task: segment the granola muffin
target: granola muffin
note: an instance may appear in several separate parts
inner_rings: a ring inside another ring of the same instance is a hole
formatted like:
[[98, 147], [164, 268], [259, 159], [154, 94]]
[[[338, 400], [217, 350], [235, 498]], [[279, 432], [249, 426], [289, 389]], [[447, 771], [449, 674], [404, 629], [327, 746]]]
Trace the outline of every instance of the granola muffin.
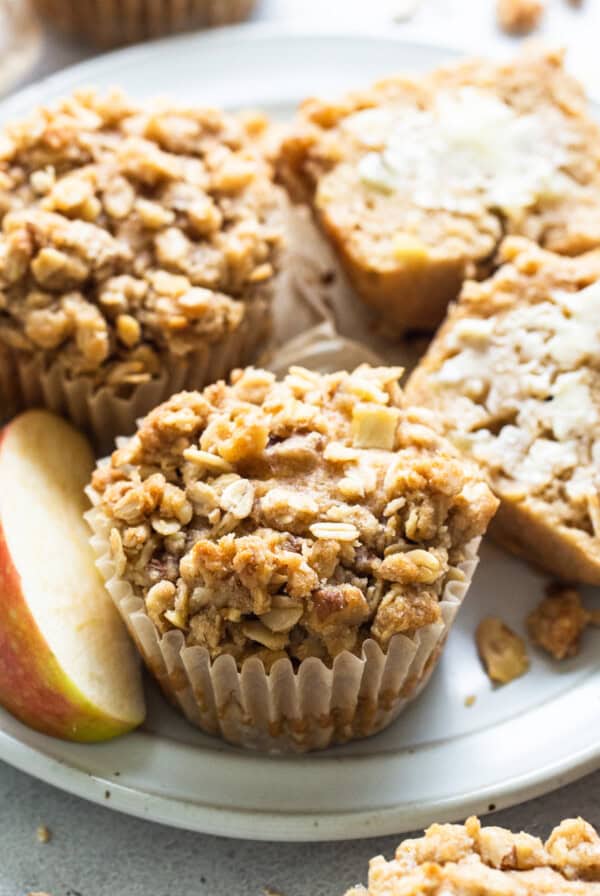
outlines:
[[397, 381], [402, 369], [362, 366], [353, 371], [324, 375], [293, 367], [281, 382], [267, 371], [249, 368], [200, 392], [178, 394], [146, 416], [136, 434], [96, 469], [89, 492], [94, 508], [89, 517], [103, 575], [149, 666], [169, 696], [193, 722], [236, 743], [267, 748], [305, 750], [372, 734], [387, 725], [428, 680], [474, 571], [477, 544], [498, 504], [474, 466], [464, 461], [431, 429], [427, 412], [405, 407]]
[[358, 887], [348, 892], [346, 896], [471, 896], [584, 896], [600, 896], [600, 838], [595, 829], [581, 818], [564, 820], [555, 828], [545, 843], [539, 838], [523, 832], [514, 833], [499, 827], [482, 827], [478, 819], [471, 816], [464, 825], [433, 824], [421, 838], [405, 840], [398, 846], [394, 859], [388, 862], [381, 856], [374, 857], [370, 863], [368, 888]]
[[257, 0], [186, 0], [185, 4], [176, 0], [33, 0], [33, 5], [42, 18], [50, 25], [72, 38], [83, 39], [94, 45], [105, 48], [152, 39], [166, 35], [194, 29], [231, 24], [242, 21], [250, 15]]
[[449, 301], [457, 297], [465, 276], [479, 277], [488, 273], [498, 244], [505, 233], [524, 235], [557, 252], [575, 254], [600, 245], [600, 129], [591, 119], [582, 88], [563, 71], [561, 53], [529, 53], [506, 65], [476, 60], [444, 68], [418, 79], [391, 78], [333, 103], [310, 98], [302, 105], [296, 123], [282, 143], [278, 160], [278, 174], [294, 199], [310, 203], [320, 225], [338, 253], [358, 294], [397, 331], [434, 328], [442, 319]]
[[0, 403], [6, 414], [34, 405], [44, 405], [67, 416], [94, 435], [102, 450], [109, 450], [115, 435], [132, 433], [137, 418], [181, 388], [199, 388], [252, 359], [269, 334], [270, 302], [280, 242], [276, 190], [255, 147], [264, 121], [256, 117], [239, 120], [212, 109], [178, 108], [166, 102], [138, 106], [117, 91], [102, 96], [90, 91], [81, 91], [49, 108], [43, 108], [0, 135]]
[[504, 263], [493, 277], [482, 283], [469, 282], [407, 385], [408, 400], [433, 408], [438, 420], [446, 420], [446, 433], [463, 452], [481, 465], [501, 504], [491, 531], [504, 546], [564, 580], [600, 584], [600, 250], [569, 259], [546, 251], [521, 238], [509, 238], [499, 252]]

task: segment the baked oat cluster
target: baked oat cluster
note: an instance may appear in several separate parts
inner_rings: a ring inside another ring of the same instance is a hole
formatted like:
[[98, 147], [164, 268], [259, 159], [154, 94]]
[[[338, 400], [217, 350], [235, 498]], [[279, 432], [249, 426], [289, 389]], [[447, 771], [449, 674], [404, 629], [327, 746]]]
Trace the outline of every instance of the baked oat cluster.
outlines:
[[526, 240], [511, 237], [502, 244], [500, 259], [504, 263], [493, 277], [482, 283], [469, 282], [406, 388], [411, 402], [432, 408], [447, 421], [451, 440], [483, 466], [493, 489], [503, 501], [498, 522], [512, 548], [521, 551], [565, 579], [600, 583], [600, 252], [591, 252], [572, 259], [548, 253]]
[[394, 859], [388, 862], [380, 855], [370, 862], [368, 890], [358, 886], [346, 896], [545, 896], [595, 896], [600, 893], [600, 838], [594, 828], [581, 818], [567, 819], [554, 829], [545, 844], [539, 838], [523, 832], [516, 834], [499, 827], [482, 827], [478, 819], [471, 816], [464, 825], [432, 825], [422, 838], [405, 841], [399, 845]]
[[338, 253], [358, 293], [398, 330], [431, 329], [442, 319], [448, 301], [456, 297], [465, 276], [485, 276], [491, 268], [494, 254], [505, 233], [524, 235], [555, 251], [573, 254], [600, 245], [600, 131], [590, 115], [581, 87], [563, 71], [561, 54], [532, 52], [507, 65], [472, 59], [416, 79], [393, 77], [336, 101], [306, 100], [291, 133], [284, 139], [278, 159], [279, 176], [294, 198], [309, 203]]
[[180, 108], [160, 103], [139, 107], [118, 91], [103, 95], [81, 90], [53, 107], [40, 109], [22, 123], [11, 126], [0, 136], [0, 345], [27, 354], [43, 354], [47, 366], [59, 358], [69, 376], [85, 376], [125, 392], [159, 374], [164, 354], [185, 358], [202, 343], [215, 344], [243, 325], [250, 302], [263, 306], [265, 322], [279, 241], [276, 201], [265, 164], [252, 143], [266, 123], [260, 118], [236, 119], [215, 110]]
[[131, 583], [160, 634], [177, 627], [184, 633], [187, 644], [205, 646], [212, 657], [230, 653], [240, 665], [248, 656], [260, 656], [267, 666], [286, 655], [296, 661], [315, 656], [328, 663], [343, 650], [359, 653], [364, 640], [371, 637], [385, 650], [395, 633], [411, 633], [441, 619], [440, 603], [446, 583], [463, 575], [459, 567], [469, 541], [483, 534], [497, 504], [475, 467], [459, 459], [450, 446], [433, 431], [428, 413], [404, 406], [398, 382], [402, 369], [363, 367], [324, 376], [296, 366], [281, 382], [268, 372], [251, 368], [233, 373], [230, 386], [221, 381], [198, 393], [180, 393], [157, 408], [142, 421], [136, 434], [95, 471], [92, 484], [94, 501], [112, 524], [110, 543], [117, 574]]

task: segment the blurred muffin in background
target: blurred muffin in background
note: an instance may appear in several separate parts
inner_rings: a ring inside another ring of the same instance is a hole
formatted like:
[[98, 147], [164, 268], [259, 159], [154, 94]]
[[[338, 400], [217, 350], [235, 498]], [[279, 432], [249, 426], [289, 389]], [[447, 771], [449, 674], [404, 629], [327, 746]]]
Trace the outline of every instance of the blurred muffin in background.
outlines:
[[250, 15], [256, 0], [32, 0], [34, 6], [45, 21], [60, 31], [72, 37], [86, 40], [92, 44], [106, 48], [142, 41], [197, 28], [209, 27], [231, 24], [242, 21]]

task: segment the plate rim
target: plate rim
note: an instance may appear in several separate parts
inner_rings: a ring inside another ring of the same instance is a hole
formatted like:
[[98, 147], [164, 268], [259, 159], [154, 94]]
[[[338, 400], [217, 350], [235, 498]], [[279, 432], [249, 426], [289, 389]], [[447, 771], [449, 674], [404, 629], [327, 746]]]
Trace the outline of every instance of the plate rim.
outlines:
[[[23, 738], [2, 728], [2, 712], [0, 716], [0, 758], [20, 770], [76, 796], [133, 816], [189, 830], [251, 840], [310, 842], [358, 839], [397, 833], [415, 828], [432, 820], [433, 800], [398, 807], [320, 812], [281, 812], [271, 809], [226, 808], [156, 793], [127, 785], [112, 777], [103, 777], [31, 744], [31, 739], [43, 736], [11, 720], [10, 727], [23, 728]], [[0, 116], [4, 120], [38, 104], [40, 93], [71, 91], [74, 83], [93, 79], [114, 71], [118, 78], [119, 66], [151, 59], [165, 47], [173, 47], [179, 44], [268, 41], [280, 39], [342, 41], [349, 39], [408, 46], [415, 52], [437, 51], [458, 58], [468, 55], [464, 49], [448, 46], [436, 41], [411, 39], [393, 30], [374, 27], [364, 30], [356, 27], [322, 28], [294, 23], [253, 23], [170, 37], [117, 50], [77, 63], [23, 88], [0, 101]], [[454, 821], [459, 814], [488, 814], [490, 802], [505, 808], [549, 792], [600, 767], [600, 741], [530, 772], [516, 775], [505, 782], [501, 791], [492, 786], [458, 795], [435, 799], [435, 814], [438, 821]], [[130, 746], [141, 745], [154, 738], [149, 732], [138, 731], [126, 736]], [[269, 757], [248, 754], [248, 759], [268, 761]], [[349, 757], [356, 761], [370, 757]]]

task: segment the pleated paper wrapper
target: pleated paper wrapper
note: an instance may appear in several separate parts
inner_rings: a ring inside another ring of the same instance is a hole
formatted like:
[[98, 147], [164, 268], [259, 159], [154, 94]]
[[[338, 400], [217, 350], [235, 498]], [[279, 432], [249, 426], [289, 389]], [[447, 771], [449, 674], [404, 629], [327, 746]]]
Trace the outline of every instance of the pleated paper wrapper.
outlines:
[[254, 8], [256, 0], [33, 0], [33, 5], [42, 18], [56, 28], [72, 37], [82, 39], [101, 47], [106, 48], [155, 38], [192, 29], [237, 23], [247, 18]]
[[116, 436], [131, 434], [135, 430], [137, 420], [174, 393], [186, 389], [201, 389], [210, 383], [227, 376], [232, 368], [249, 363], [263, 347], [268, 329], [268, 312], [261, 300], [247, 303], [243, 325], [214, 345], [205, 344], [184, 358], [166, 354], [162, 359], [163, 368], [159, 376], [134, 387], [129, 397], [120, 397], [110, 385], [94, 389], [92, 381], [84, 377], [72, 380], [59, 359], [46, 368], [40, 358], [26, 356], [21, 352], [0, 347], [0, 418], [8, 418], [28, 407], [44, 407], [68, 418], [91, 437], [99, 454], [104, 454], [113, 450]]
[[436, 665], [453, 622], [470, 585], [477, 563], [478, 538], [467, 545], [465, 561], [458, 567], [465, 578], [448, 581], [440, 600], [441, 621], [423, 627], [410, 637], [401, 633], [393, 637], [385, 653], [373, 639], [366, 640], [360, 657], [346, 651], [336, 656], [331, 669], [316, 658], [305, 659], [295, 671], [290, 660], [280, 658], [267, 673], [261, 661], [253, 657], [245, 662], [239, 672], [232, 656], [222, 656], [211, 662], [207, 649], [199, 646], [186, 646], [182, 632], [176, 629], [161, 636], [146, 613], [143, 598], [134, 592], [131, 584], [118, 576], [109, 550], [110, 519], [96, 506], [85, 515], [93, 531], [92, 543], [100, 573], [147, 666], [166, 696], [195, 726], [239, 746], [277, 752], [305, 752], [372, 735], [388, 726], [426, 685]]

